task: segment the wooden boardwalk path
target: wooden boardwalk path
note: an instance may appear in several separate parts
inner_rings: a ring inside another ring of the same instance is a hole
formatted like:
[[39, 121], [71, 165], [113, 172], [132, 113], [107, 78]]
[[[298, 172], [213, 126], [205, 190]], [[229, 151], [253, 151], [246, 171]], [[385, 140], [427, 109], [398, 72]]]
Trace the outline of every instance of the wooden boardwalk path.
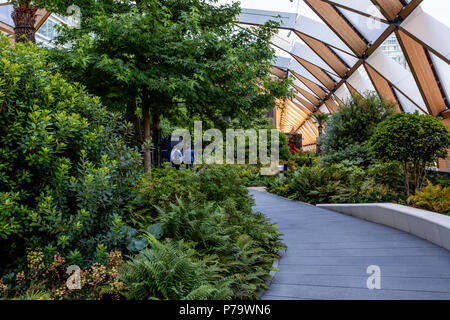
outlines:
[[[306, 204], [286, 199], [267, 193], [254, 190], [250, 191], [256, 202], [254, 210], [263, 213], [279, 226], [280, 232], [284, 234], [283, 238], [288, 247], [279, 262], [277, 273], [269, 289], [262, 298], [270, 300], [283, 299], [399, 299], [450, 299], [450, 252], [426, 241], [409, 234], [391, 228], [330, 211]], [[372, 265], [379, 266], [381, 271], [381, 290], [371, 290], [367, 289], [367, 268]]]

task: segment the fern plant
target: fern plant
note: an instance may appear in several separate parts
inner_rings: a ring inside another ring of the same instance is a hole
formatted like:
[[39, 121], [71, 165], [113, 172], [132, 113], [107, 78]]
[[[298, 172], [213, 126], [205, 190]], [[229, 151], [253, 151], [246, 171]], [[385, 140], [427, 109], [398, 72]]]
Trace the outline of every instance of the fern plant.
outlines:
[[170, 239], [160, 242], [150, 235], [147, 235], [151, 242], [151, 247], [143, 250], [129, 261], [122, 267], [120, 279], [125, 283], [126, 288], [123, 294], [129, 299], [145, 300], [152, 299], [167, 299], [171, 300], [190, 299], [207, 299], [211, 300], [220, 299], [229, 299], [232, 295], [232, 291], [229, 285], [229, 280], [225, 279], [214, 281], [217, 270], [215, 265], [208, 265], [203, 261], [195, 259], [195, 251], [188, 248], [183, 241], [175, 241]]
[[412, 201], [418, 208], [435, 212], [447, 215], [450, 215], [450, 187], [443, 187], [439, 185], [433, 185], [430, 181], [427, 186], [421, 191], [417, 191], [415, 195], [408, 198], [408, 201]]

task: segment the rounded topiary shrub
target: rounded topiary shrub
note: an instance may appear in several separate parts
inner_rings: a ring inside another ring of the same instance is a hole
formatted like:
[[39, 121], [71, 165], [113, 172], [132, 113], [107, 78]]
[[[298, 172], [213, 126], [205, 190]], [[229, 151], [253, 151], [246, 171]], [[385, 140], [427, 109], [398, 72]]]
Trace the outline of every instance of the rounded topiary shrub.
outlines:
[[77, 84], [69, 84], [46, 59], [46, 51], [33, 44], [18, 44], [13, 48], [4, 36], [0, 41], [0, 222], [1, 255], [0, 273], [17, 265], [27, 249], [40, 248], [50, 255], [59, 252], [81, 264], [91, 262], [104, 250], [120, 245], [121, 209], [129, 199], [132, 188], [140, 172], [140, 157], [138, 152], [127, 147], [126, 140], [132, 129], [118, 115], [108, 112], [97, 97], [90, 96]]

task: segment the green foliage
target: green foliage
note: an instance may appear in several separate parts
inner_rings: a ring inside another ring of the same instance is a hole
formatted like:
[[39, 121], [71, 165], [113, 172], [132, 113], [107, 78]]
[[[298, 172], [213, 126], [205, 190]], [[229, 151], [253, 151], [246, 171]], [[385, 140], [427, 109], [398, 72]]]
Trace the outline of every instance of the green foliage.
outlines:
[[377, 124], [388, 118], [393, 112], [393, 108], [390, 103], [379, 98], [378, 94], [368, 92], [363, 97], [356, 95], [345, 103], [345, 105], [340, 108], [338, 112], [329, 116], [324, 134], [318, 140], [321, 150], [325, 153], [324, 162], [328, 165], [346, 160], [350, 161], [355, 165], [368, 165], [370, 161], [368, 142]]
[[295, 163], [292, 164], [289, 169], [293, 169], [295, 167], [312, 166], [316, 166], [317, 164], [317, 156], [313, 153], [300, 152], [294, 155], [293, 155], [291, 160]]
[[133, 227], [144, 230], [147, 226], [156, 222], [158, 215], [158, 207], [164, 209], [170, 205], [176, 203], [177, 199], [189, 199], [197, 201], [214, 201], [222, 203], [233, 199], [238, 207], [248, 210], [251, 208], [251, 200], [248, 196], [248, 192], [244, 184], [239, 175], [239, 170], [237, 166], [227, 165], [222, 166], [208, 165], [204, 165], [199, 170], [198, 174], [194, 174], [192, 171], [186, 170], [177, 171], [170, 168], [152, 170], [152, 178], [143, 177], [140, 181], [137, 194], [133, 200], [129, 202], [128, 207], [129, 217], [128, 221]]
[[117, 238], [114, 221], [120, 222], [123, 207], [131, 197], [130, 191], [139, 175], [140, 155], [134, 150], [129, 148], [126, 143], [131, 131], [130, 125], [124, 122], [118, 115], [107, 112], [96, 97], [89, 96], [80, 85], [70, 85], [55, 70], [54, 66], [46, 61], [46, 52], [31, 44], [21, 44], [11, 47], [8, 40], [2, 36], [0, 43], [0, 235], [3, 239], [1, 253], [5, 257], [0, 268], [5, 268], [8, 263], [13, 263], [10, 267], [17, 265], [26, 248], [54, 246], [63, 254], [77, 257], [85, 263], [96, 258], [97, 246], [100, 242], [110, 249], [119, 246], [121, 240]]
[[390, 168], [390, 164], [386, 165], [378, 164], [370, 167], [366, 170], [356, 167], [347, 161], [337, 165], [322, 167], [317, 166], [311, 167], [302, 166], [287, 174], [286, 178], [275, 181], [268, 186], [268, 191], [288, 198], [313, 204], [328, 203], [360, 203], [383, 202], [390, 202], [398, 200], [401, 196], [401, 191], [392, 186], [383, 179], [387, 179], [391, 182], [383, 173], [398, 177], [398, 171], [395, 170], [396, 166], [394, 164], [394, 169]]
[[45, 253], [38, 249], [36, 251], [27, 251], [27, 263], [23, 270], [15, 274], [11, 273], [0, 279], [0, 299], [25, 300], [44, 300], [77, 299], [100, 299], [105, 298], [120, 299], [124, 285], [118, 278], [118, 269], [122, 262], [122, 256], [120, 251], [105, 252], [105, 260], [101, 263], [96, 263], [82, 270], [80, 269], [78, 274], [80, 281], [80, 288], [72, 290], [67, 287], [67, 282], [69, 275], [67, 274], [68, 268], [72, 263], [57, 253], [47, 261], [45, 258]]
[[423, 190], [417, 191], [415, 195], [410, 197], [408, 200], [413, 202], [415, 206], [421, 209], [427, 210], [447, 215], [450, 215], [450, 187], [443, 187], [439, 185], [434, 186], [432, 183], [429, 183]]
[[438, 157], [446, 157], [447, 153], [447, 149], [450, 143], [450, 133], [440, 119], [429, 115], [421, 115], [417, 112], [413, 114], [407, 113], [396, 114], [378, 125], [371, 140], [374, 152], [377, 157], [384, 160], [395, 160], [404, 162], [412, 162], [418, 160], [422, 161], [426, 164], [436, 161]]
[[284, 185], [279, 189], [275, 190], [269, 189], [269, 191], [282, 195], [287, 196], [288, 198], [315, 204], [320, 203], [325, 203], [330, 202], [331, 197], [335, 195], [340, 185], [344, 184], [348, 178], [348, 173], [345, 171], [338, 168], [337, 166], [325, 167], [324, 168], [315, 166], [316, 167], [301, 167], [290, 173]]
[[292, 158], [292, 154], [290, 153], [290, 149], [288, 145], [288, 137], [284, 133], [280, 131], [279, 134], [279, 144], [280, 148], [279, 153], [279, 158], [282, 160], [288, 161], [289, 160]]
[[150, 248], [143, 250], [124, 265], [120, 272], [120, 279], [125, 283], [126, 287], [124, 294], [128, 299], [146, 300], [153, 299], [160, 299], [179, 300], [183, 299], [192, 300], [211, 300], [215, 299], [220, 300], [231, 298], [232, 294], [230, 287], [230, 281], [219, 276], [217, 266], [212, 262], [199, 260], [195, 257], [196, 251], [191, 249], [182, 241], [176, 242], [170, 239], [160, 242], [152, 237]]
[[138, 229], [144, 229], [148, 226], [156, 222], [158, 213], [157, 207], [164, 208], [175, 202], [179, 198], [186, 198], [191, 195], [197, 197], [203, 197], [203, 195], [195, 191], [194, 176], [192, 172], [187, 170], [176, 171], [171, 168], [161, 169], [154, 168], [152, 171], [152, 179], [142, 177], [138, 183], [137, 192], [134, 199], [130, 201], [127, 207], [128, 215], [127, 222], [132, 226]]
[[367, 166], [372, 160], [370, 156], [370, 151], [371, 151], [369, 143], [367, 141], [361, 143], [357, 142], [344, 146], [338, 151], [331, 151], [326, 154], [321, 160], [324, 165], [329, 165], [338, 164], [344, 161], [353, 165], [358, 166]]
[[312, 115], [311, 118], [315, 120], [319, 126], [319, 128], [323, 128], [323, 127], [328, 120], [330, 114], [322, 113], [316, 113]]
[[427, 180], [431, 182], [434, 185], [438, 185], [438, 184], [444, 187], [450, 187], [450, 176], [449, 174], [444, 172], [444, 173], [433, 171], [427, 171]]
[[390, 161], [394, 160], [399, 161], [403, 164], [405, 175], [405, 187], [409, 195], [410, 188], [409, 183], [408, 167], [412, 168], [413, 186], [413, 190], [421, 188], [425, 181], [425, 168], [434, 162], [440, 157], [445, 158], [447, 155], [447, 149], [450, 144], [450, 135], [449, 131], [439, 118], [429, 115], [421, 115], [417, 112], [413, 114], [405, 113], [395, 115], [378, 125], [370, 141], [374, 156], [379, 159]]
[[[280, 235], [275, 226], [269, 223], [264, 215], [252, 211], [252, 201], [239, 174], [241, 169], [236, 166], [225, 165], [221, 166], [203, 166], [197, 174], [187, 170], [179, 171], [172, 169], [154, 170], [152, 179], [141, 183], [138, 191], [137, 200], [129, 209], [136, 224], [143, 230], [149, 231], [149, 223], [153, 230], [156, 221], [163, 229], [161, 242], [151, 248], [143, 251], [130, 262], [130, 269], [125, 269], [123, 278], [133, 296], [143, 299], [154, 298], [174, 298], [173, 293], [169, 293], [165, 288], [177, 288], [178, 284], [174, 282], [184, 275], [177, 270], [169, 271], [177, 273], [169, 277], [163, 277], [169, 266], [177, 262], [171, 261], [172, 257], [185, 257], [178, 263], [187, 263], [186, 269], [192, 268], [192, 272], [205, 272], [206, 265], [214, 265], [214, 281], [208, 280], [210, 286], [217, 287], [216, 280], [222, 279], [222, 289], [231, 288], [231, 297], [237, 299], [249, 299], [256, 298], [258, 292], [266, 287], [265, 283], [273, 262], [277, 257], [277, 252], [284, 248], [280, 240]], [[186, 291], [175, 298], [182, 298], [186, 295], [192, 296], [191, 291], [206, 285], [199, 275], [200, 282], [190, 278], [185, 278]], [[154, 254], [163, 255], [167, 262], [163, 262], [158, 268], [141, 255], [144, 251], [149, 255]], [[165, 282], [157, 288], [149, 288], [151, 278], [158, 283]], [[148, 274], [135, 275], [144, 264]], [[158, 185], [161, 189], [156, 198], [152, 198]], [[180, 185], [179, 189], [173, 194], [171, 186]], [[220, 293], [209, 288], [207, 292], [215, 295]]]
[[[150, 108], [151, 116], [163, 116], [172, 121], [181, 114], [187, 118], [199, 117], [212, 120], [217, 126], [224, 127], [231, 118], [249, 119], [255, 114], [275, 107], [275, 98], [283, 98], [289, 95], [288, 81], [271, 78], [270, 67], [275, 56], [269, 40], [276, 31], [277, 22], [269, 22], [260, 27], [235, 29], [235, 16], [240, 13], [239, 3], [219, 5], [203, 0], [168, 0], [164, 1], [144, 0], [136, 4], [131, 2], [89, 1], [74, 1], [80, 7], [83, 18], [80, 29], [63, 28], [59, 44], [70, 44], [67, 49], [55, 48], [52, 56], [71, 78], [86, 85], [90, 91], [102, 97], [107, 103], [123, 109], [129, 100], [135, 99], [141, 107]], [[67, 10], [66, 2], [48, 0], [58, 12]]]

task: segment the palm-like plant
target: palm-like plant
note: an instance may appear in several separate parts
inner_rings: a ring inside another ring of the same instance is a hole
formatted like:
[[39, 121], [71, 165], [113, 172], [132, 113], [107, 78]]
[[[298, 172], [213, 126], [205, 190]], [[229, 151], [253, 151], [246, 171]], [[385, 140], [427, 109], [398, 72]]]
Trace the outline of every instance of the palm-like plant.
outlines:
[[319, 131], [319, 135], [321, 135], [325, 124], [327, 121], [329, 117], [329, 114], [323, 113], [317, 113], [319, 114], [314, 114], [310, 117], [312, 118], [317, 122]]
[[36, 17], [36, 13], [38, 9], [34, 4], [33, 1], [27, 0], [17, 0], [11, 2], [14, 6], [14, 10], [11, 15], [15, 25], [15, 42], [30, 42], [35, 43], [35, 35], [36, 31], [35, 27]]
[[[319, 138], [322, 135], [324, 126], [327, 121], [329, 117], [329, 114], [323, 113], [312, 114], [311, 118], [315, 120], [318, 125], [319, 134]], [[320, 155], [321, 151], [319, 146], [317, 143], [317, 154]]]

